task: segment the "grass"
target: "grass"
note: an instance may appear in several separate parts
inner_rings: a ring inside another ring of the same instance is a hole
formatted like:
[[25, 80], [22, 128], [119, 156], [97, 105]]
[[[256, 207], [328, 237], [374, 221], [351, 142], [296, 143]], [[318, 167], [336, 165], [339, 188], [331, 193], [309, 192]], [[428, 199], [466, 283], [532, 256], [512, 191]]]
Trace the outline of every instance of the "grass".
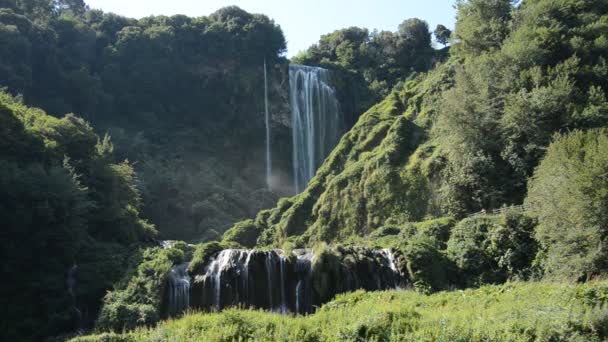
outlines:
[[191, 313], [180, 319], [167, 321], [152, 328], [142, 328], [123, 334], [104, 334], [75, 338], [73, 342], [98, 341], [346, 341], [600, 341], [608, 339], [608, 281], [599, 281], [581, 285], [546, 283], [509, 283], [498, 286], [486, 286], [473, 290], [442, 292], [427, 296], [412, 291], [356, 292], [339, 296], [310, 316], [283, 316], [274, 313], [251, 310], [230, 309], [220, 313]]

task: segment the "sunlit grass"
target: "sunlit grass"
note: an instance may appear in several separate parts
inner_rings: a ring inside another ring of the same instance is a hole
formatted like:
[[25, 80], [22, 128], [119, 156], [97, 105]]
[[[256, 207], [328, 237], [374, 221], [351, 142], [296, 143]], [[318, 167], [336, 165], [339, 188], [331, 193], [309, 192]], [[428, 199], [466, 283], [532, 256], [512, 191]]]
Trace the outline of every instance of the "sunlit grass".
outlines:
[[603, 281], [580, 285], [546, 283], [513, 283], [497, 286], [486, 286], [479, 289], [443, 292], [428, 296], [411, 291], [357, 292], [338, 296], [334, 301], [326, 304], [312, 316], [283, 316], [274, 313], [251, 310], [232, 309], [219, 313], [191, 313], [180, 319], [166, 321], [153, 328], [142, 328], [126, 334], [105, 334], [81, 338], [77, 341], [237, 341], [244, 340], [267, 341], [505, 341], [554, 341], [565, 340], [600, 341], [607, 337], [602, 329], [608, 324], [608, 282]]

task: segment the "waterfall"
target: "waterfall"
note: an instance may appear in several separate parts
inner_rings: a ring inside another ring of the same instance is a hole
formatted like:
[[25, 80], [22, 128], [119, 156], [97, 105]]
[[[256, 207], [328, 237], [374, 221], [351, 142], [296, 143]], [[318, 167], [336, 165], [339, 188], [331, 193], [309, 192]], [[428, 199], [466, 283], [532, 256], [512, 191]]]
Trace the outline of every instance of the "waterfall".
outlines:
[[265, 260], [266, 272], [268, 288], [269, 302], [269, 306], [272, 310], [273, 306], [273, 290], [274, 290], [272, 286], [273, 282], [272, 281], [273, 274], [272, 255], [272, 251], [268, 251]]
[[77, 277], [78, 268], [77, 264], [74, 262], [73, 266], [71, 266], [67, 273], [67, 281], [66, 279], [67, 285], [68, 293], [72, 302], [72, 309], [74, 312], [78, 328], [79, 333], [83, 331], [82, 320], [83, 316], [81, 311], [78, 307], [78, 305], [75, 290], [77, 282], [76, 275]]
[[302, 314], [312, 312], [312, 296], [311, 292], [312, 286], [312, 279], [311, 275], [312, 271], [312, 266], [313, 254], [311, 250], [302, 249], [294, 251], [297, 257], [296, 263], [297, 283], [295, 290], [295, 312]]
[[281, 255], [280, 260], [280, 277], [281, 305], [281, 313], [286, 315], [287, 311], [286, 301], [285, 294], [285, 259], [283, 255]]
[[187, 310], [190, 306], [190, 277], [187, 271], [188, 263], [184, 263], [172, 267], [168, 277], [168, 312], [170, 316], [176, 316]]
[[398, 270], [395, 264], [394, 259], [394, 255], [390, 249], [383, 249], [383, 250], [387, 257], [387, 259], [389, 263], [389, 267], [396, 273], [398, 273]]
[[341, 119], [340, 108], [335, 89], [330, 85], [331, 73], [327, 70], [322, 68], [299, 65], [289, 65], [290, 91], [290, 103], [292, 115], [293, 162], [294, 182], [296, 193], [300, 193], [313, 177], [317, 169], [337, 143], [341, 127]]
[[264, 92], [265, 114], [265, 119], [266, 141], [266, 181], [268, 190], [271, 190], [271, 170], [272, 164], [270, 144], [270, 132], [270, 118], [268, 96], [268, 88], [267, 69], [266, 60], [264, 57]]
[[[369, 291], [391, 289], [402, 283], [401, 275], [394, 261], [394, 256], [390, 250], [384, 250], [364, 248], [354, 248], [340, 250], [342, 261], [328, 269], [321, 263], [313, 268], [315, 258], [312, 249], [296, 249], [290, 252], [275, 250], [228, 249], [221, 251], [210, 257], [201, 274], [193, 275], [194, 280], [190, 291], [189, 306], [195, 309], [218, 310], [233, 306], [263, 309], [285, 314], [289, 313], [310, 314], [325, 301], [330, 300], [335, 294], [362, 289]], [[339, 275], [321, 295], [313, 285], [316, 279], [327, 279], [328, 275], [323, 272], [331, 272], [332, 276]]]

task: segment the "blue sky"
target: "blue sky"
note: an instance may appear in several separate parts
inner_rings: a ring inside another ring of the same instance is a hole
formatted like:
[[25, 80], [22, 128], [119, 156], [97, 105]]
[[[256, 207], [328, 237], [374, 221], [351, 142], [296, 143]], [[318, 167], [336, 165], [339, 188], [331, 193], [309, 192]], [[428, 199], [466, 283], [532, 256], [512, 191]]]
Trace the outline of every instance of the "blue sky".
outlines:
[[288, 42], [288, 56], [291, 56], [317, 42], [320, 36], [338, 29], [353, 26], [383, 30], [396, 31], [398, 25], [405, 19], [415, 17], [428, 21], [432, 31], [437, 24], [443, 24], [452, 29], [455, 21], [454, 0], [306, 0], [302, 1], [288, 0], [85, 0], [90, 7], [131, 17], [138, 18], [151, 15], [163, 15], [184, 14], [190, 16], [202, 16], [207, 15], [222, 7], [236, 5], [252, 13], [263, 13], [274, 19], [282, 28]]

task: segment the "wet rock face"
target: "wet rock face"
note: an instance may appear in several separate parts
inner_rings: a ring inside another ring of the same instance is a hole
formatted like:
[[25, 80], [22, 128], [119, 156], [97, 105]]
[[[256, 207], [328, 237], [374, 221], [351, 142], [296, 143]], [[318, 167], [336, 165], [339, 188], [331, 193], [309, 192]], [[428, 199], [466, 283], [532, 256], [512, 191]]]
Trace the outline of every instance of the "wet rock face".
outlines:
[[312, 313], [316, 307], [333, 298], [336, 294], [360, 289], [371, 290], [395, 289], [407, 282], [395, 265], [394, 257], [390, 250], [378, 250], [362, 248], [343, 248], [330, 251], [326, 250], [316, 256], [308, 249], [295, 250], [288, 254], [280, 250], [271, 250], [267, 251], [232, 249], [224, 250], [216, 254], [205, 267], [204, 273], [190, 275], [192, 282], [188, 301], [192, 309], [221, 310], [226, 307], [237, 306], [264, 309], [282, 313], [292, 313], [305, 314]]

